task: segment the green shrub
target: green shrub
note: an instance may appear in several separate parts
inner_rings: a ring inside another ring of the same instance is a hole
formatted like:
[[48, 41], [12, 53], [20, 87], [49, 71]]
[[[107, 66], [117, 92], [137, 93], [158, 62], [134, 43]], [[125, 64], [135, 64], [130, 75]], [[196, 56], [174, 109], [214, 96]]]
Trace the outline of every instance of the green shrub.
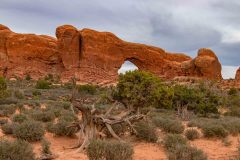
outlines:
[[42, 139], [44, 135], [44, 131], [45, 132], [43, 127], [41, 123], [40, 122], [32, 121], [26, 121], [22, 123], [14, 128], [13, 133], [16, 138], [29, 141], [31, 142], [34, 141], [38, 141]]
[[97, 90], [95, 85], [85, 84], [87, 85], [82, 85], [78, 86], [78, 89], [79, 93], [91, 94], [91, 95], [95, 94]]
[[206, 154], [204, 154], [202, 150], [197, 149], [197, 148], [186, 145], [177, 145], [173, 151], [172, 149], [169, 153], [168, 151], [168, 159], [171, 160], [207, 160], [207, 158]]
[[15, 122], [21, 123], [29, 119], [28, 118], [25, 114], [14, 114], [12, 118], [12, 121]]
[[12, 115], [15, 111], [16, 109], [16, 105], [12, 104], [8, 105], [0, 105], [0, 115], [4, 116], [8, 116]]
[[0, 139], [0, 159], [3, 160], [35, 160], [35, 155], [34, 155], [32, 146], [27, 142], [20, 140], [16, 140], [12, 142], [8, 141], [9, 140]]
[[90, 143], [90, 144], [87, 149], [87, 153], [89, 160], [104, 160], [102, 159], [111, 160], [132, 160], [133, 150], [132, 146], [126, 143], [121, 142], [117, 141], [108, 141], [96, 140], [92, 140]]
[[228, 95], [232, 96], [236, 96], [238, 92], [239, 91], [235, 88], [230, 88], [229, 92], [228, 90]]
[[199, 132], [195, 129], [188, 129], [185, 131], [185, 135], [188, 140], [194, 140], [199, 138], [200, 136]]
[[173, 133], [179, 134], [183, 133], [184, 129], [184, 127], [181, 122], [181, 121], [168, 118], [164, 118], [157, 117], [153, 118], [153, 122], [156, 126], [160, 128], [164, 131], [168, 133], [172, 133], [175, 134]]
[[52, 125], [53, 126], [47, 126], [50, 128], [48, 128], [49, 130], [48, 131], [55, 134], [55, 135], [60, 136], [70, 136], [70, 137], [74, 135], [76, 133], [76, 129], [74, 128], [69, 128], [68, 125], [69, 127], [72, 123], [71, 122], [63, 121], [58, 121], [57, 123]]
[[31, 74], [27, 74], [25, 78], [25, 80], [30, 81], [32, 79], [30, 75]]
[[42, 80], [38, 80], [36, 84], [35, 88], [40, 89], [50, 89], [50, 83], [48, 81]]
[[34, 90], [32, 93], [33, 96], [40, 96], [41, 94], [41, 92], [37, 90]]
[[175, 150], [176, 146], [181, 145], [187, 145], [187, 140], [182, 136], [178, 134], [168, 134], [164, 139], [164, 147], [169, 151]]
[[0, 126], [4, 125], [4, 124], [8, 123], [8, 119], [0, 119]]
[[154, 125], [148, 122], [140, 121], [142, 122], [138, 122], [137, 125], [136, 123], [134, 127], [137, 132], [137, 137], [140, 139], [150, 142], [156, 142], [158, 138], [157, 137], [155, 127]]
[[205, 137], [210, 138], [215, 137], [222, 138], [226, 138], [224, 137], [228, 136], [228, 132], [222, 125], [216, 124], [207, 124], [209, 125], [205, 125], [202, 129], [203, 129], [203, 133]]
[[3, 125], [2, 128], [3, 133], [7, 135], [8, 134], [13, 134], [14, 127], [15, 129], [17, 125], [16, 123], [7, 123]]
[[0, 77], [0, 91], [6, 90], [7, 88], [7, 83], [5, 79], [6, 78]]
[[124, 74], [120, 74], [118, 83], [116, 89], [113, 93], [113, 97], [119, 101], [120, 101], [126, 105], [131, 106], [135, 108], [142, 107], [142, 108], [151, 106], [159, 108], [171, 108], [172, 106], [173, 90], [169, 87], [161, 83], [160, 79], [152, 74], [143, 71], [139, 71], [135, 70], [136, 71], [129, 71]]
[[20, 90], [15, 90], [14, 92], [14, 96], [18, 99], [24, 99], [24, 95], [23, 92], [19, 91]]
[[48, 155], [53, 153], [51, 151], [50, 148], [51, 143], [45, 139], [42, 139], [41, 144], [42, 150], [41, 151], [43, 155]]
[[55, 115], [54, 112], [48, 111], [34, 110], [36, 111], [33, 111], [32, 115], [31, 115], [33, 119], [37, 121], [46, 122], [53, 121], [55, 119]]

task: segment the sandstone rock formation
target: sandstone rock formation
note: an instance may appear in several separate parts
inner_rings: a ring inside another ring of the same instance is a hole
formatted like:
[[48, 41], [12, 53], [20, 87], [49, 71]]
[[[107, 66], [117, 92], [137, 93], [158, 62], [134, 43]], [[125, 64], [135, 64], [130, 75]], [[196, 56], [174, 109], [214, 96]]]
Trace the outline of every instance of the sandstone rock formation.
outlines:
[[240, 89], [240, 66], [236, 73], [235, 80], [236, 85], [238, 85]]
[[118, 70], [126, 60], [130, 61], [136, 65], [141, 70], [145, 70], [153, 73], [163, 78], [170, 79], [179, 76], [187, 76], [221, 80], [221, 65], [213, 51], [209, 49], [200, 49], [197, 57], [193, 59], [183, 54], [170, 53], [160, 48], [134, 43], [125, 42], [117, 37], [113, 34], [108, 32], [100, 32], [88, 29], [78, 30], [75, 27], [68, 25], [57, 27], [56, 34], [57, 39], [48, 36], [29, 34], [18, 34], [13, 32], [8, 28], [0, 24], [0, 74], [10, 77], [15, 75], [23, 78], [26, 74], [30, 74], [34, 79], [43, 77], [49, 73], [58, 75], [64, 80], [68, 80], [74, 76], [82, 82], [95, 83], [111, 83], [116, 81], [118, 77]]

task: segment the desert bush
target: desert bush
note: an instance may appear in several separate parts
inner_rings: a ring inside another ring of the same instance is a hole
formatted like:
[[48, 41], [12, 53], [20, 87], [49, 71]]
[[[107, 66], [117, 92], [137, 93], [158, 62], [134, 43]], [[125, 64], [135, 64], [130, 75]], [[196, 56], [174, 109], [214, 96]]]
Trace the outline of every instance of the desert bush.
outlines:
[[87, 85], [82, 85], [78, 86], [78, 92], [80, 93], [87, 94], [91, 94], [92, 95], [96, 93], [97, 89], [95, 85], [85, 84]]
[[52, 133], [53, 133], [58, 136], [67, 136], [71, 137], [72, 136], [76, 133], [76, 129], [71, 127], [70, 129], [69, 127], [72, 123], [67, 121], [61, 120], [59, 121], [55, 124], [51, 125], [50, 123], [48, 127], [48, 131]]
[[25, 78], [25, 80], [30, 81], [32, 79], [30, 75], [31, 74], [27, 74]]
[[0, 91], [6, 90], [7, 88], [7, 83], [5, 79], [6, 78], [0, 77]]
[[24, 99], [24, 93], [19, 90], [15, 90], [14, 92], [14, 96], [18, 99]]
[[16, 140], [12, 142], [11, 142], [7, 140], [1, 139], [0, 142], [0, 159], [3, 160], [35, 160], [35, 156], [33, 152], [33, 148], [32, 147], [28, 142], [20, 140]]
[[16, 123], [7, 123], [3, 125], [2, 128], [3, 133], [7, 135], [8, 134], [13, 134], [14, 127], [15, 129], [17, 125]]
[[55, 119], [55, 115], [54, 112], [50, 111], [35, 110], [31, 115], [33, 119], [37, 121], [46, 122], [53, 121]]
[[169, 151], [168, 154], [168, 159], [171, 160], [207, 160], [207, 158], [206, 154], [204, 154], [202, 150], [197, 149], [197, 148], [186, 145], [177, 145], [174, 150]]
[[13, 122], [23, 123], [24, 121], [28, 120], [28, 119], [27, 115], [23, 114], [14, 114], [11, 119], [12, 119]]
[[232, 96], [236, 96], [238, 92], [239, 91], [235, 88], [230, 88], [228, 92], [228, 95]]
[[163, 144], [164, 142], [164, 146], [168, 151], [175, 150], [175, 147], [179, 145], [187, 145], [187, 140], [182, 136], [178, 134], [168, 134], [164, 139]]
[[113, 91], [113, 97], [118, 100], [122, 102], [124, 104], [129, 106], [133, 106], [135, 108], [142, 107], [149, 107], [151, 106], [159, 108], [171, 108], [172, 106], [172, 102], [173, 92], [171, 88], [161, 83], [160, 79], [152, 74], [147, 72], [134, 70], [136, 71], [129, 71], [124, 74], [120, 74], [119, 79], [119, 81], [117, 85], [116, 90]]
[[50, 83], [48, 81], [44, 80], [38, 80], [35, 87], [37, 89], [50, 89]]
[[35, 91], [32, 91], [32, 95], [35, 96], [40, 96], [41, 94], [41, 92], [37, 90], [33, 90]]
[[7, 119], [3, 118], [5, 119], [0, 119], [0, 126], [4, 125], [4, 124], [8, 123], [8, 119]]
[[168, 118], [156, 117], [154, 119], [153, 117], [153, 122], [156, 126], [160, 128], [164, 131], [168, 133], [172, 133], [175, 134], [173, 133], [179, 134], [183, 133], [184, 129], [184, 127], [181, 122], [181, 121], [173, 119]]
[[43, 155], [48, 155], [53, 153], [51, 151], [50, 148], [51, 143], [45, 139], [42, 139], [41, 144], [41, 149], [42, 147], [41, 151]]
[[115, 141], [110, 141], [96, 140], [92, 140], [90, 143], [90, 144], [87, 149], [87, 153], [89, 160], [104, 160], [102, 159], [111, 160], [132, 160], [133, 150], [132, 146], [127, 143]]
[[43, 127], [41, 123], [40, 122], [32, 121], [26, 121], [22, 123], [14, 128], [13, 133], [16, 138], [29, 141], [31, 142], [33, 141], [37, 141], [41, 140], [44, 135], [44, 131], [45, 132]]
[[0, 115], [4, 116], [8, 116], [12, 115], [15, 111], [16, 109], [16, 105], [12, 104], [8, 105], [0, 105]]
[[194, 140], [199, 138], [200, 136], [199, 132], [195, 129], [188, 129], [185, 131], [185, 135], [188, 140]]
[[157, 141], [157, 137], [155, 127], [153, 124], [149, 122], [148, 122], [143, 121], [136, 123], [134, 127], [137, 132], [137, 137], [140, 139], [144, 140], [148, 142], [155, 142]]
[[218, 124], [205, 124], [207, 125], [203, 126], [203, 128], [202, 128], [204, 136], [208, 138], [216, 137], [221, 138], [226, 138], [224, 137], [228, 136], [229, 133], [228, 132], [222, 125]]

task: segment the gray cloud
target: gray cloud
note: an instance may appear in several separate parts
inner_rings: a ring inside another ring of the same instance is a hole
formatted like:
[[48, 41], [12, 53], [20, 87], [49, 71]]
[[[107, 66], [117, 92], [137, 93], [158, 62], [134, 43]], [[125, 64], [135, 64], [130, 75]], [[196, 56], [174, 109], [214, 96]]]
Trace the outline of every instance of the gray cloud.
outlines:
[[212, 48], [217, 54], [223, 65], [239, 66], [240, 58], [240, 33], [239, 29], [240, 25], [240, 0], [234, 0], [168, 0], [169, 1], [161, 0], [103, 0], [73, 0], [69, 1], [65, 0], [40, 0], [36, 1], [30, 0], [0, 0], [0, 23], [9, 26], [13, 31], [20, 32], [44, 34], [49, 34], [54, 36], [56, 27], [63, 24], [71, 24], [79, 28], [91, 28], [102, 31], [109, 31], [114, 33], [121, 38], [128, 41], [138, 42], [158, 46], [172, 52], [183, 52], [192, 56], [196, 55], [198, 49], [203, 47]]

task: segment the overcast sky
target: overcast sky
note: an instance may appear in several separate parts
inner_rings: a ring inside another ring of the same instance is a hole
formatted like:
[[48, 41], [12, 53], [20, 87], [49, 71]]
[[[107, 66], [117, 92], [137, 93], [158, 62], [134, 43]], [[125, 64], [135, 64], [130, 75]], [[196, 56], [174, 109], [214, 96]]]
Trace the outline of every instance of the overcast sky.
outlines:
[[0, 23], [6, 25], [16, 32], [27, 33], [46, 34], [55, 36], [55, 28], [60, 25], [67, 24], [71, 24], [79, 28], [90, 28], [102, 31], [108, 31], [112, 32], [121, 38], [128, 41], [143, 43], [160, 47], [171, 52], [182, 52], [191, 56], [195, 57], [199, 48], [211, 48], [218, 56], [223, 66], [223, 75], [225, 78], [234, 77], [236, 69], [240, 66], [240, 0], [0, 0]]

